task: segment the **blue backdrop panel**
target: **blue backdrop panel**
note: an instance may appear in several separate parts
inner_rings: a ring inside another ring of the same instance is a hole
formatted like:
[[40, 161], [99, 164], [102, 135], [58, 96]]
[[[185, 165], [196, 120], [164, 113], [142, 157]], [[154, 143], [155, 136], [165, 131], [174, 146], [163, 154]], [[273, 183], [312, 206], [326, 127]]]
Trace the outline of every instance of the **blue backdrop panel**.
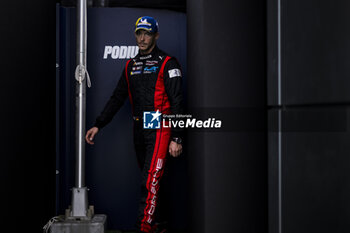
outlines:
[[[128, 57], [136, 54], [137, 50], [133, 30], [136, 19], [143, 15], [149, 15], [155, 17], [159, 22], [160, 37], [158, 43], [160, 48], [173, 56], [177, 57], [183, 69], [185, 84], [186, 68], [186, 17], [184, 13], [174, 12], [166, 10], [127, 8], [88, 8], [88, 37], [87, 66], [93, 86], [87, 90], [87, 129], [93, 126], [96, 116], [100, 113], [115, 87], [119, 79]], [[94, 146], [86, 145], [86, 184], [89, 189], [89, 204], [94, 205], [96, 213], [108, 214], [107, 228], [112, 229], [128, 229], [133, 227], [136, 219], [138, 204], [140, 180], [140, 175], [133, 146], [131, 107], [128, 99], [111, 123], [101, 130], [96, 138]], [[58, 140], [59, 161], [58, 168], [59, 172], [58, 211], [61, 215], [71, 202], [71, 189], [74, 185], [75, 165], [75, 125], [74, 121], [75, 113], [75, 80], [74, 80], [76, 37], [75, 27], [76, 23], [75, 8], [62, 8], [60, 10], [60, 68], [58, 124], [60, 130]], [[171, 185], [166, 189], [169, 194], [174, 193], [169, 202], [172, 222], [176, 222], [175, 228], [184, 228], [186, 224], [186, 170], [185, 155], [181, 158], [175, 161], [170, 169], [169, 180]]]

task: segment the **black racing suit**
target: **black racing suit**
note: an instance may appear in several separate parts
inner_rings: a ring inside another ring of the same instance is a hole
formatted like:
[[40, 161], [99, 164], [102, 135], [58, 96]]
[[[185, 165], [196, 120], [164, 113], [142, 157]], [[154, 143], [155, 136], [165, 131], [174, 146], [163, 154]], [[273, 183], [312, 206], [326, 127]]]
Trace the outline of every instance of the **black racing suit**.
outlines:
[[138, 217], [137, 227], [142, 232], [152, 232], [154, 229], [155, 211], [157, 204], [160, 184], [159, 183], [164, 171], [164, 167], [166, 160], [169, 144], [172, 137], [181, 137], [181, 129], [163, 127], [161, 123], [160, 129], [144, 129], [143, 124], [143, 113], [146, 111], [155, 111], [159, 110], [162, 114], [181, 114], [183, 98], [182, 95], [182, 75], [180, 65], [176, 59], [167, 55], [156, 46], [150, 54], [146, 55], [142, 55], [138, 54], [135, 58], [128, 60], [115, 90], [101, 113], [96, 120], [95, 125], [100, 129], [110, 122], [114, 116], [123, 104], [128, 95], [132, 106], [134, 122], [134, 139], [135, 149], [139, 165], [142, 170], [142, 177], [141, 198]]

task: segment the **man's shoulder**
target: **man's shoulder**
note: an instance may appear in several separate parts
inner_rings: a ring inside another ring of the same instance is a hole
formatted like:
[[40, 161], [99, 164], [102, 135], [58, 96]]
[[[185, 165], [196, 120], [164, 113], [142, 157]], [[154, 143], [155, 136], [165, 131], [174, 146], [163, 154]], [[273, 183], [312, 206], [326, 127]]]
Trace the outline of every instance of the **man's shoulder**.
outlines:
[[174, 56], [165, 52], [160, 55], [161, 56], [161, 60], [165, 60], [167, 57], [167, 64], [179, 63], [177, 58]]
[[168, 60], [167, 62], [167, 66], [169, 64], [174, 64], [172, 63], [176, 64], [178, 63], [178, 59], [174, 56], [164, 51], [159, 49], [159, 53], [158, 53], [160, 57], [160, 60], [165, 60], [166, 57], [170, 57], [166, 60]]
[[176, 59], [174, 55], [173, 57], [173, 55], [166, 52], [160, 49], [159, 48], [158, 54], [163, 57], [170, 57], [172, 59]]

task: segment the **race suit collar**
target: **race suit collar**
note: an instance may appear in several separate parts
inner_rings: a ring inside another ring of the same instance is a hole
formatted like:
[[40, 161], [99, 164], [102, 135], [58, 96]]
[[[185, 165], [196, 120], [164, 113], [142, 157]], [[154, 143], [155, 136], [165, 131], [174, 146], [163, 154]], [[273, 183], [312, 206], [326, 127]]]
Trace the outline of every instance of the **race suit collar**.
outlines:
[[138, 57], [141, 59], [145, 59], [152, 58], [159, 50], [159, 49], [156, 44], [155, 46], [151, 52], [147, 54], [142, 54], [142, 56], [139, 52]]

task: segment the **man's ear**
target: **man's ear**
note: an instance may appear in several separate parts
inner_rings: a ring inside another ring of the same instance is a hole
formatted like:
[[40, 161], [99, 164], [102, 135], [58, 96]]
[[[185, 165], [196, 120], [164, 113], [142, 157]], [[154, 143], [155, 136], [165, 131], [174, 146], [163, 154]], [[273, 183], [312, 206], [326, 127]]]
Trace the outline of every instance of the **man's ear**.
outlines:
[[155, 35], [155, 39], [158, 40], [159, 36], [159, 32], [158, 31]]

